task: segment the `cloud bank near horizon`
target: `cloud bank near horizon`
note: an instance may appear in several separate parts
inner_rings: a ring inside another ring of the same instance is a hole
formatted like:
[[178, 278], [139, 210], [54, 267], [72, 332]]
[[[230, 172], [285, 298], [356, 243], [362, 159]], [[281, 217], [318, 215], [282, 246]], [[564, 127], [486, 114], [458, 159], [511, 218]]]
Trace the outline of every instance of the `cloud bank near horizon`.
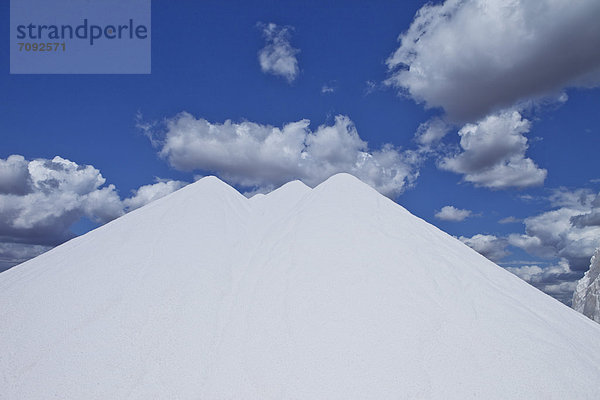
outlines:
[[173, 167], [182, 171], [205, 171], [216, 174], [228, 182], [256, 191], [267, 190], [281, 185], [291, 180], [299, 179], [310, 186], [315, 186], [335, 174], [341, 172], [351, 173], [387, 196], [394, 197], [413, 185], [418, 176], [418, 167], [422, 159], [417, 152], [398, 148], [388, 143], [377, 149], [371, 149], [359, 135], [357, 128], [349, 117], [342, 115], [336, 116], [332, 124], [319, 126], [314, 130], [310, 128], [310, 121], [306, 119], [285, 124], [280, 127], [246, 121], [237, 123], [229, 120], [218, 124], [183, 112], [167, 120], [161, 127], [151, 124], [141, 125], [164, 159]]
[[596, 248], [600, 247], [600, 225], [593, 218], [600, 210], [600, 194], [588, 189], [573, 189], [560, 188], [555, 190], [547, 199], [552, 209], [526, 218], [522, 221], [525, 226], [525, 233], [512, 233], [502, 237], [478, 234], [470, 238], [462, 236], [459, 239], [489, 259], [502, 265], [508, 265], [502, 261], [510, 254], [509, 247], [518, 248], [533, 256], [551, 261], [550, 265], [543, 267], [520, 261], [517, 266], [505, 266], [506, 269], [569, 305], [576, 282], [588, 268], [590, 259]]
[[0, 160], [0, 268], [4, 268], [27, 260], [75, 236], [70, 229], [76, 222], [85, 217], [99, 224], [103, 224], [132, 210], [138, 208], [183, 186], [185, 182], [173, 181], [160, 181], [154, 184], [140, 187], [129, 197], [122, 200], [113, 184], [106, 185], [106, 180], [96, 167], [89, 165], [81, 165], [59, 156], [49, 159], [26, 160], [22, 155], [12, 155]]

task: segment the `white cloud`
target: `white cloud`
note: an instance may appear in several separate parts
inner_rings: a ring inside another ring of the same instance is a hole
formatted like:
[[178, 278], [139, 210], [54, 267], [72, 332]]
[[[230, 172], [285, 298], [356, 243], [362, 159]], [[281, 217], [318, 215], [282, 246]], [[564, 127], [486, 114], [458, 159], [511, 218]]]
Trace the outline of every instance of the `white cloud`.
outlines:
[[113, 185], [103, 187], [105, 180], [97, 169], [88, 165], [80, 165], [57, 156], [53, 160], [39, 159], [28, 161], [20, 156], [11, 156], [4, 163], [1, 169], [13, 168], [16, 159], [21, 167], [26, 166], [20, 175], [22, 182], [18, 185], [27, 188], [20, 193], [0, 194], [0, 238], [8, 236], [21, 241], [43, 244], [54, 244], [68, 238], [68, 227], [83, 216], [99, 222], [105, 222], [122, 214], [121, 201]]
[[161, 198], [187, 185], [187, 182], [168, 180], [166, 181], [160, 181], [154, 184], [141, 186], [141, 187], [134, 191], [133, 195], [123, 201], [126, 211], [131, 211], [141, 207], [153, 201]]
[[555, 256], [555, 250], [551, 247], [546, 247], [540, 238], [535, 236], [531, 236], [526, 234], [519, 234], [513, 233], [508, 236], [508, 240], [511, 245], [522, 249], [526, 251], [531, 254], [548, 258]]
[[182, 186], [181, 182], [167, 181], [145, 186], [137, 190], [131, 198], [121, 200], [114, 185], [105, 185], [106, 181], [98, 169], [90, 165], [81, 165], [58, 156], [51, 160], [45, 159], [26, 160], [22, 155], [12, 155], [5, 159], [0, 159], [0, 267], [4, 268], [32, 257], [72, 237], [70, 227], [83, 217], [102, 224], [122, 215], [128, 209], [133, 209], [173, 191]]
[[467, 124], [459, 131], [461, 152], [455, 155], [443, 158], [439, 163], [440, 168], [464, 175], [463, 179], [478, 186], [482, 186], [493, 189], [505, 189], [511, 187], [523, 188], [543, 184], [547, 174], [546, 170], [538, 167], [530, 158], [526, 158], [525, 153], [528, 147], [527, 138], [523, 135], [530, 130], [530, 123], [515, 111], [506, 111], [501, 113], [491, 115], [474, 124]]
[[487, 258], [495, 262], [497, 262], [509, 254], [506, 249], [507, 243], [505, 239], [490, 235], [477, 234], [472, 237], [466, 237], [462, 236], [458, 238], [464, 243]]
[[442, 209], [435, 214], [436, 218], [447, 221], [452, 221], [457, 222], [462, 221], [472, 215], [472, 211], [464, 209], [459, 209], [453, 206], [449, 205], [441, 208]]
[[509, 216], [499, 220], [498, 223], [503, 224], [515, 223], [519, 223], [523, 221], [513, 216]]
[[506, 267], [505, 269], [518, 276], [522, 279], [529, 282], [533, 278], [542, 275], [544, 270], [540, 267], [536, 265], [526, 265], [519, 267]]
[[286, 124], [282, 128], [250, 122], [235, 123], [228, 120], [223, 123], [212, 123], [204, 119], [198, 119], [185, 112], [166, 120], [166, 131], [160, 145], [160, 156], [166, 158], [174, 168], [187, 171], [200, 170], [215, 173], [228, 182], [253, 190], [279, 185], [298, 178], [313, 187], [337, 172], [347, 172], [356, 176], [386, 195], [395, 196], [414, 183], [418, 175], [417, 167], [421, 160], [417, 153], [410, 151], [401, 151], [388, 143], [377, 150], [369, 149], [367, 143], [361, 139], [355, 126], [347, 116], [337, 116], [333, 125], [322, 125], [313, 131], [309, 128], [310, 121], [302, 120]]
[[569, 190], [568, 188], [560, 187], [560, 188], [553, 190], [551, 194], [548, 198], [548, 200], [553, 207], [566, 207], [583, 211], [588, 211], [592, 208], [600, 206], [600, 202], [596, 193], [589, 189], [579, 189]]
[[367, 80], [365, 83], [366, 86], [365, 90], [365, 94], [368, 95], [372, 93], [376, 90], [377, 90], [377, 85], [374, 81], [370, 80]]
[[266, 42], [265, 47], [258, 52], [258, 57], [261, 69], [265, 73], [276, 75], [283, 77], [290, 83], [296, 79], [299, 73], [298, 61], [296, 56], [300, 51], [292, 47], [289, 41], [291, 28], [279, 26], [273, 23], [268, 24], [258, 24], [261, 28]]
[[531, 202], [539, 200], [539, 199], [529, 194], [525, 194], [517, 196], [523, 201], [530, 202]]
[[428, 107], [442, 107], [454, 121], [472, 121], [520, 102], [554, 95], [567, 87], [588, 87], [600, 84], [600, 3], [596, 0], [563, 1], [555, 0], [448, 0], [441, 4], [427, 4], [419, 10], [409, 29], [400, 36], [401, 45], [387, 60], [390, 76], [386, 83], [399, 89]]
[[334, 87], [327, 85], [323, 85], [321, 89], [321, 93], [323, 94], [327, 94], [332, 93], [335, 91]]

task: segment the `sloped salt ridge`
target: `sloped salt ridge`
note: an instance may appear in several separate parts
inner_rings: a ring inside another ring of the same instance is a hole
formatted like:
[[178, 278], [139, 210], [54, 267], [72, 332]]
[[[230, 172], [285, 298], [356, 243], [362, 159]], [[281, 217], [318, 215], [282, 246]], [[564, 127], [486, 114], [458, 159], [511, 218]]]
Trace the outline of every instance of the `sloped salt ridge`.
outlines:
[[600, 376], [600, 326], [508, 273], [447, 234], [416, 217], [350, 175], [336, 175], [313, 190], [296, 181], [266, 195], [249, 200], [215, 177], [208, 177], [0, 275], [0, 398], [131, 399], [164, 398], [248, 399], [457, 398], [583, 399], [600, 397], [597, 381]]
[[311, 188], [299, 180], [295, 180], [287, 183], [269, 193], [260, 195], [258, 194], [249, 199], [249, 203], [254, 207], [265, 207], [269, 205], [278, 206], [291, 207], [311, 192]]

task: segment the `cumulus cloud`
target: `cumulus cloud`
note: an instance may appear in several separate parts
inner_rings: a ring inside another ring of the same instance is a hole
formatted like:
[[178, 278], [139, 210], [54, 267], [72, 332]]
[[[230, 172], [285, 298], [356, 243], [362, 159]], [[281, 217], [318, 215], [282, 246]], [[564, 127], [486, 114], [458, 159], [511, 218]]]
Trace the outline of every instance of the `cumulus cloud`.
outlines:
[[19, 175], [22, 181], [17, 192], [0, 194], [0, 240], [8, 236], [15, 241], [47, 245], [55, 245], [69, 237], [68, 227], [84, 216], [101, 223], [122, 215], [121, 201], [113, 185], [104, 186], [105, 180], [97, 169], [88, 165], [80, 165], [57, 156], [53, 160], [41, 159], [27, 161], [21, 156], [11, 156], [0, 166], [2, 170], [13, 170], [17, 163], [20, 167]]
[[530, 123], [516, 111], [507, 111], [491, 115], [474, 124], [467, 124], [459, 131], [461, 151], [457, 154], [445, 157], [437, 165], [442, 169], [462, 174], [464, 180], [477, 186], [481, 186], [493, 189], [504, 189], [512, 187], [523, 188], [543, 184], [547, 174], [546, 170], [538, 167], [531, 159], [526, 157], [525, 153], [528, 147], [527, 138], [523, 135], [530, 130]]
[[283, 77], [290, 83], [296, 79], [299, 73], [298, 61], [296, 57], [300, 50], [293, 48], [289, 41], [291, 27], [283, 27], [273, 23], [267, 24], [259, 24], [266, 42], [264, 47], [258, 53], [258, 57], [261, 69], [264, 73], [271, 74]]
[[555, 95], [566, 87], [590, 87], [600, 84], [600, 23], [600, 3], [596, 0], [565, 1], [547, 0], [530, 1], [524, 0], [447, 0], [441, 4], [427, 4], [418, 11], [409, 29], [399, 36], [400, 46], [386, 61], [391, 76], [385, 82], [428, 107], [443, 108], [449, 117], [456, 121], [473, 121], [520, 102]]
[[580, 273], [574, 272], [569, 268], [569, 264], [566, 260], [562, 259], [557, 264], [542, 268], [536, 265], [526, 265], [518, 267], [506, 267], [505, 269], [525, 280], [534, 286], [564, 303], [570, 305], [572, 294], [577, 284], [576, 280], [582, 275]]
[[462, 221], [472, 215], [472, 211], [464, 209], [459, 209], [453, 206], [449, 205], [441, 208], [441, 210], [436, 213], [435, 217], [442, 220], [458, 222]]
[[414, 183], [418, 175], [417, 167], [421, 160], [416, 152], [401, 150], [389, 144], [383, 146], [377, 150], [369, 149], [368, 144], [361, 139], [353, 122], [346, 116], [338, 115], [332, 125], [322, 125], [313, 131], [309, 127], [310, 121], [306, 119], [285, 124], [282, 128], [251, 122], [236, 122], [212, 123], [202, 118], [198, 119], [184, 112], [166, 120], [163, 132], [153, 132], [153, 140], [159, 142], [159, 154], [178, 170], [190, 171], [199, 170], [215, 173], [228, 182], [253, 190], [277, 186], [297, 178], [313, 187], [337, 172], [349, 172], [389, 196], [395, 196]]
[[508, 244], [506, 240], [493, 235], [477, 234], [471, 237], [467, 237], [463, 236], [459, 237], [461, 241], [473, 249], [487, 258], [495, 262], [499, 261], [509, 254], [506, 248]]
[[0, 266], [4, 268], [23, 261], [73, 237], [70, 227], [84, 217], [101, 224], [120, 216], [129, 209], [136, 208], [180, 187], [181, 182], [160, 182], [140, 188], [131, 198], [122, 201], [114, 185], [106, 185], [106, 180], [98, 169], [90, 165], [81, 165], [58, 156], [51, 159], [26, 160], [22, 155], [12, 155], [5, 159], [0, 159]]
[[555, 209], [524, 219], [525, 234], [512, 234], [508, 236], [509, 243], [526, 251], [531, 254], [547, 258], [558, 257], [565, 259], [573, 271], [585, 271], [589, 264], [589, 260], [595, 249], [600, 243], [600, 226], [571, 223], [578, 221], [577, 217], [590, 214], [595, 205], [596, 194], [586, 189], [569, 190], [564, 188], [556, 191], [549, 199], [551, 204]]
[[141, 207], [153, 201], [161, 198], [187, 185], [186, 182], [170, 180], [160, 180], [154, 184], [145, 185], [135, 190], [132, 196], [123, 200], [123, 202], [126, 211], [131, 211]]

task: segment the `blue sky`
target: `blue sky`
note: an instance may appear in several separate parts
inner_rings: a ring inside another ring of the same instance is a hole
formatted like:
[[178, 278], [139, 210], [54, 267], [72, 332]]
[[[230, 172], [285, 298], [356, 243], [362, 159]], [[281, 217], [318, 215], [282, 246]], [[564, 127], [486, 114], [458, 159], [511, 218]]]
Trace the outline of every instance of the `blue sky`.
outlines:
[[[353, 172], [417, 215], [433, 223], [559, 299], [568, 302], [576, 279], [581, 276], [600, 241], [599, 224], [595, 222], [600, 186], [598, 162], [600, 143], [600, 60], [597, 54], [600, 33], [590, 24], [600, 13], [595, 1], [583, 1], [578, 8], [542, 0], [535, 11], [523, 1], [515, 1], [507, 15], [497, 7], [498, 1], [435, 2], [424, 8], [424, 1], [312, 1], [284, 2], [232, 1], [174, 2], [152, 1], [152, 73], [148, 75], [9, 75], [9, 48], [1, 46], [0, 96], [0, 202], [0, 264], [5, 268], [67, 239], [71, 233], [79, 234], [175, 189], [201, 175], [215, 174], [244, 191], [267, 190], [292, 177], [316, 184], [330, 171]], [[260, 140], [271, 129], [304, 120], [311, 124], [290, 129], [291, 135], [326, 138], [314, 145], [311, 164], [294, 169], [276, 156], [284, 150], [263, 147]], [[209, 126], [217, 137], [241, 129], [258, 142], [246, 147], [240, 142], [223, 141], [218, 148], [231, 156], [210, 158], [202, 151], [177, 147], [176, 138], [187, 137], [204, 143], [202, 126]], [[441, 131], [436, 140], [424, 141], [421, 136], [430, 121], [439, 121]], [[0, 30], [9, 37], [9, 2], [0, 3]], [[356, 172], [351, 167], [357, 156], [370, 155], [369, 164]], [[43, 191], [39, 183], [51, 175], [61, 183]], [[569, 218], [589, 214], [588, 223], [578, 226]], [[378, 175], [378, 171], [396, 170], [400, 165], [403, 176]], [[327, 127], [338, 130], [333, 142], [326, 142]], [[245, 151], [253, 152], [248, 165], [239, 162]], [[266, 61], [280, 64], [261, 65], [260, 53]], [[17, 191], [19, 176], [27, 182]], [[514, 176], [502, 172], [507, 164]], [[486, 2], [487, 12], [476, 6]], [[221, 125], [231, 119], [232, 127]]]

